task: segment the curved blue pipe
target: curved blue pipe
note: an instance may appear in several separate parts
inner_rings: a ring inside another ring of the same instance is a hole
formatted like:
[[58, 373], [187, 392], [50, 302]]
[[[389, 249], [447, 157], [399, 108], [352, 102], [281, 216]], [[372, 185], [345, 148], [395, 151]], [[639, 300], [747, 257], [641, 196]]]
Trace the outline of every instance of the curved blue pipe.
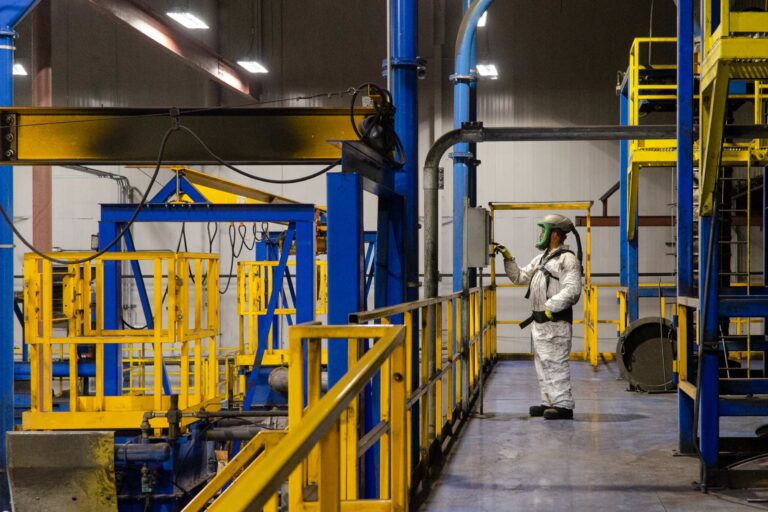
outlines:
[[[464, 122], [474, 121], [476, 116], [472, 103], [476, 78], [471, 72], [475, 65], [475, 36], [477, 23], [483, 14], [493, 2], [493, 0], [464, 0], [465, 13], [457, 37], [455, 51], [455, 71], [452, 77], [454, 84], [454, 128], [460, 128]], [[456, 144], [452, 153], [454, 174], [453, 197], [453, 291], [457, 292], [470, 286], [468, 271], [465, 267], [463, 242], [464, 226], [464, 206], [473, 206], [476, 201], [474, 181], [474, 149], [467, 143]]]

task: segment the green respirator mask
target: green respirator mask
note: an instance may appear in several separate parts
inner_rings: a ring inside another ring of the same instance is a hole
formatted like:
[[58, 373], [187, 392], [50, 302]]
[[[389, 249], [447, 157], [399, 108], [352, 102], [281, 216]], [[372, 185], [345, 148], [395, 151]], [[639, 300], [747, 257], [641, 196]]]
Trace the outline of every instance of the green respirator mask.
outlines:
[[544, 250], [548, 248], [550, 241], [553, 226], [550, 224], [540, 222], [536, 225], [540, 227], [540, 232], [535, 247], [540, 250]]

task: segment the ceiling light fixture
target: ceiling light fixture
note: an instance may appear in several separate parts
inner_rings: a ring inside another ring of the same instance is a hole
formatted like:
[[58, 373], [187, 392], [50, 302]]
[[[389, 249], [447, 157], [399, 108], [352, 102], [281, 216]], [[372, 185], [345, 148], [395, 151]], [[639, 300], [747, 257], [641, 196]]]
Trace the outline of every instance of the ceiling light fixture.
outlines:
[[28, 74], [27, 70], [26, 70], [22, 64], [18, 63], [14, 63], [13, 66], [13, 75], [20, 76], [27, 76]]
[[252, 59], [244, 59], [242, 60], [238, 60], [237, 63], [239, 65], [243, 68], [250, 73], [255, 74], [260, 74], [268, 73], [268, 69], [264, 65], [257, 61]]
[[477, 64], [476, 68], [478, 73], [482, 77], [492, 79], [497, 79], [499, 75], [495, 64]]
[[477, 27], [485, 27], [487, 22], [487, 17], [488, 13], [486, 10], [481, 16], [478, 21], [477, 23]]
[[209, 26], [200, 18], [191, 12], [185, 11], [173, 11], [165, 13], [172, 19], [186, 28], [195, 30], [200, 29], [209, 29]]

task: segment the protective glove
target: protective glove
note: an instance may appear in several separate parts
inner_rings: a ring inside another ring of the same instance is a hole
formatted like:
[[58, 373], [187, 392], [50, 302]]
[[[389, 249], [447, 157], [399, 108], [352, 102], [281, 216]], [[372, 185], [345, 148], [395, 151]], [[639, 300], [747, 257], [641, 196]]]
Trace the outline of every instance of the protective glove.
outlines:
[[495, 251], [493, 251], [497, 254], [502, 254], [505, 260], [509, 260], [513, 259], [513, 257], [510, 251], [504, 246], [500, 244], [495, 244]]
[[553, 321], [553, 313], [549, 310], [545, 310], [545, 316], [551, 321]]

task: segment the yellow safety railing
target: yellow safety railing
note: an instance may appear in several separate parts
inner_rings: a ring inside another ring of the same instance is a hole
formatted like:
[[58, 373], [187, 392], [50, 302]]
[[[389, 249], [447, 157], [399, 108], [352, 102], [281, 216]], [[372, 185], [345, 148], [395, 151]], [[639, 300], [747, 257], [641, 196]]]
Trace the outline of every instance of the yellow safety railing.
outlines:
[[[408, 509], [409, 496], [425, 477], [430, 455], [456, 433], [480, 387], [482, 369], [496, 357], [495, 291], [491, 289], [471, 289], [464, 300], [461, 293], [353, 314], [349, 320], [362, 325], [338, 326], [302, 325], [289, 328], [289, 389], [306, 391], [289, 393], [289, 431], [280, 442], [272, 446], [258, 435], [184, 508], [185, 512], [197, 511], [206, 507], [210, 510], [278, 510], [280, 486], [289, 478], [287, 503], [289, 511], [326, 510], [404, 511]], [[320, 387], [321, 353], [323, 341], [347, 344], [349, 369], [346, 375], [322, 397]], [[362, 414], [360, 394], [375, 375], [380, 378], [380, 423], [361, 437], [359, 427]], [[368, 450], [379, 445], [380, 496], [362, 500], [358, 495], [362, 473], [359, 462]], [[410, 448], [415, 417], [421, 426], [418, 452], [412, 453]], [[461, 312], [462, 306], [468, 306], [468, 339], [462, 340]], [[433, 308], [437, 326], [434, 339], [428, 339], [427, 319]], [[410, 340], [420, 327], [419, 346], [415, 354]], [[372, 340], [372, 347], [365, 352], [363, 345]], [[394, 320], [402, 321], [402, 325], [391, 325]], [[315, 495], [315, 501], [305, 497]]]
[[[236, 458], [185, 507], [184, 512], [200, 511], [213, 499], [207, 509], [224, 511], [259, 510], [278, 511], [277, 494], [285, 481], [289, 482], [287, 502], [289, 511], [308, 510], [408, 510], [407, 454], [409, 443], [406, 427], [406, 417], [409, 409], [406, 390], [407, 358], [406, 326], [335, 326], [301, 325], [289, 328], [291, 359], [289, 387], [294, 391], [289, 396], [289, 432], [270, 448], [260, 436], [255, 437]], [[369, 447], [377, 440], [380, 446], [382, 485], [379, 497], [370, 500], [357, 498], [359, 473], [358, 466], [359, 445], [357, 415], [361, 393], [377, 374], [381, 380], [382, 399], [380, 414], [381, 422], [374, 434], [364, 441]], [[349, 369], [346, 375], [321, 397], [321, 348], [323, 339], [330, 343], [347, 343], [349, 351]], [[365, 340], [374, 340], [372, 348], [363, 353], [361, 344]], [[229, 480], [233, 482], [217, 496]], [[307, 366], [302, 362], [305, 349]], [[312, 494], [317, 497], [313, 500], [306, 497]]]
[[[402, 321], [409, 339], [417, 327], [414, 323], [417, 317], [420, 321], [420, 358], [414, 358], [410, 343], [406, 347], [408, 366], [406, 374], [406, 389], [411, 404], [418, 406], [419, 424], [430, 427], [420, 429], [420, 451], [419, 460], [411, 460], [410, 451], [408, 465], [417, 476], [424, 473], [430, 446], [436, 441], [442, 441], [449, 432], [465, 399], [469, 400], [478, 389], [482, 367], [497, 358], [496, 327], [496, 291], [490, 287], [482, 289], [474, 288], [469, 291], [468, 299], [469, 313], [467, 317], [469, 325], [466, 349], [462, 349], [462, 335], [461, 314], [463, 295], [460, 291], [453, 294], [355, 314], [350, 318], [353, 323], [379, 322], [385, 324], [402, 315]], [[436, 331], [434, 340], [428, 340], [427, 325], [430, 309], [434, 307]], [[418, 382], [413, 382], [411, 361], [420, 361]], [[409, 413], [407, 420], [407, 430], [410, 437], [412, 429], [412, 419]], [[434, 350], [433, 368], [430, 368], [430, 343]], [[480, 364], [482, 354], [483, 365]]]
[[[88, 262], [69, 264], [63, 281], [66, 328], [53, 330], [53, 267], [50, 261], [33, 254], [24, 255], [25, 343], [29, 344], [31, 406], [22, 419], [23, 429], [103, 429], [138, 428], [146, 411], [163, 411], [169, 408], [172, 394], [178, 394], [180, 409], [217, 407], [225, 388], [220, 378], [216, 339], [219, 331], [218, 257], [210, 254], [155, 252], [108, 252]], [[152, 267], [153, 328], [135, 329], [105, 328], [106, 308], [118, 308], [115, 286], [106, 284], [105, 268], [110, 262], [149, 262]], [[130, 354], [145, 354], [143, 358], [128, 359], [144, 374], [140, 377], [141, 386], [122, 388], [123, 373], [119, 367], [105, 368], [105, 347], [109, 345], [129, 346]], [[57, 350], [61, 359], [69, 362], [69, 378], [59, 384], [58, 394], [68, 393], [68, 411], [53, 411], [54, 381], [52, 377], [53, 357]], [[88, 360], [89, 356], [82, 358], [79, 349], [88, 351], [95, 365], [95, 378], [86, 378], [79, 375], [78, 362]], [[78, 260], [93, 255], [86, 252], [65, 252], [52, 255], [59, 259]], [[107, 378], [113, 379], [119, 392], [113, 394], [105, 391]], [[163, 371], [171, 382], [170, 394], [163, 389]], [[161, 427], [168, 422], [163, 418], [152, 419], [152, 427]]]
[[[279, 265], [279, 261], [250, 261], [237, 263], [237, 304], [239, 320], [239, 346], [238, 365], [251, 366], [258, 348], [258, 329], [260, 317], [266, 315], [270, 298], [273, 291], [273, 282], [282, 283], [282, 276], [274, 276], [274, 271]], [[316, 314], [322, 315], [327, 313], [328, 303], [328, 284], [327, 261], [318, 259], [316, 263]], [[288, 363], [288, 351], [274, 345], [271, 328], [262, 362], [265, 365], [279, 365]], [[295, 307], [277, 307], [274, 312], [275, 316], [296, 314]], [[295, 260], [288, 260], [287, 267], [295, 267]]]

